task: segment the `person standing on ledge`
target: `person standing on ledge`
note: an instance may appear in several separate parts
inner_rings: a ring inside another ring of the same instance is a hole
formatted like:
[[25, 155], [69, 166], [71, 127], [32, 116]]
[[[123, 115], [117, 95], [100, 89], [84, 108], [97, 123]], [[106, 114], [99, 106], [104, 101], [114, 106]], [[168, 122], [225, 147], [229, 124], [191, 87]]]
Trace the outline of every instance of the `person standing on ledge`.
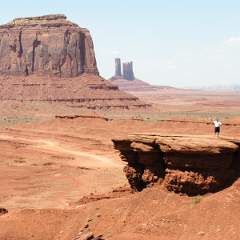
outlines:
[[219, 137], [220, 132], [220, 128], [222, 124], [217, 117], [216, 120], [213, 121], [214, 125], [214, 132], [217, 137]]

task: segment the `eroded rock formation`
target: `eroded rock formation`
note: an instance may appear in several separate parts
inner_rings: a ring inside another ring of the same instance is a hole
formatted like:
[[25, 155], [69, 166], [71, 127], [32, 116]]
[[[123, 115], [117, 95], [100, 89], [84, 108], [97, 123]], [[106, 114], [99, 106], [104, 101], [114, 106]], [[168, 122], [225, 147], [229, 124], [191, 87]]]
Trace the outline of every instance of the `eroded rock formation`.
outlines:
[[33, 101], [60, 101], [76, 103], [78, 108], [100, 109], [119, 108], [124, 109], [144, 107], [150, 106], [141, 102], [135, 97], [119, 90], [117, 86], [112, 85], [107, 81], [99, 76], [94, 52], [94, 48], [91, 36], [88, 30], [68, 21], [64, 15], [47, 15], [47, 16], [23, 18], [18, 18], [7, 24], [0, 26], [0, 100]]
[[48, 16], [24, 18], [18, 18], [7, 24], [0, 26], [0, 74], [23, 75], [28, 75], [34, 73], [40, 74], [57, 75], [65, 77], [72, 77], [77, 76], [83, 73], [89, 73], [98, 74], [98, 71], [96, 63], [93, 44], [91, 36], [87, 29], [81, 28], [77, 25], [67, 20], [65, 15], [46, 15]]
[[113, 80], [120, 80], [118, 79], [131, 80], [131, 81], [135, 80], [135, 77], [133, 69], [133, 62], [124, 62], [121, 68], [121, 60], [120, 58], [116, 58], [115, 61], [115, 75], [110, 79]]
[[134, 80], [135, 78], [133, 70], [133, 62], [127, 62], [123, 63], [123, 78], [127, 80]]
[[201, 136], [172, 136], [150, 135], [133, 135], [126, 139], [117, 139], [113, 140], [114, 146], [120, 153], [122, 160], [128, 163], [125, 167], [124, 171], [132, 188], [139, 191], [148, 186], [159, 184], [164, 185], [169, 191], [173, 191], [179, 193], [185, 193], [189, 195], [194, 195], [203, 194], [209, 192], [215, 192], [231, 184], [240, 174], [240, 144], [238, 140], [228, 139], [218, 139]]
[[122, 76], [121, 63], [121, 59], [120, 58], [116, 58], [115, 61], [115, 77], [117, 77], [118, 75], [118, 77]]

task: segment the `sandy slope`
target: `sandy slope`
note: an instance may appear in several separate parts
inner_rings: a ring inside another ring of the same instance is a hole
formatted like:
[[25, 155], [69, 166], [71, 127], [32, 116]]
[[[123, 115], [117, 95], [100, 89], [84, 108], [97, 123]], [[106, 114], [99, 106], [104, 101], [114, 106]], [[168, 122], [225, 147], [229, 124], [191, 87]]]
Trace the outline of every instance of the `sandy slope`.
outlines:
[[53, 210], [49, 209], [41, 210], [15, 210], [1, 217], [0, 226], [0, 239], [40, 239], [50, 240], [59, 239], [70, 240], [77, 239], [81, 230], [85, 228], [97, 235], [103, 234], [103, 239], [116, 240], [148, 239], [173, 240], [178, 239], [182, 240], [201, 239], [225, 240], [229, 239], [238, 240], [240, 223], [239, 217], [240, 205], [239, 201], [240, 193], [240, 186], [238, 181], [230, 188], [218, 193], [206, 195], [202, 197], [191, 198], [166, 192], [158, 188], [148, 189], [140, 193], [117, 199], [99, 201], [80, 206], [76, 209], [72, 210]]

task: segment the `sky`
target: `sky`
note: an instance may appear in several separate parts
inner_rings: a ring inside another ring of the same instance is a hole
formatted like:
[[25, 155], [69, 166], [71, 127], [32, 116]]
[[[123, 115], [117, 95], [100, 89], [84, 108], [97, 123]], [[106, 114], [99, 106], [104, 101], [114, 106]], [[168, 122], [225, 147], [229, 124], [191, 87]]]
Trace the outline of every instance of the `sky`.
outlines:
[[220, 86], [240, 84], [240, 0], [234, 0], [117, 0], [42, 0], [38, 1], [22, 0], [8, 0], [1, 3], [0, 25], [8, 22], [17, 17], [35, 16], [56, 13], [63, 13], [72, 21], [90, 30], [93, 38], [98, 66], [101, 75], [106, 78], [110, 78], [114, 73], [114, 58], [119, 57], [124, 61], [133, 61], [135, 76], [140, 79], [155, 85], [166, 85], [180, 87], [199, 87], [216, 85]]

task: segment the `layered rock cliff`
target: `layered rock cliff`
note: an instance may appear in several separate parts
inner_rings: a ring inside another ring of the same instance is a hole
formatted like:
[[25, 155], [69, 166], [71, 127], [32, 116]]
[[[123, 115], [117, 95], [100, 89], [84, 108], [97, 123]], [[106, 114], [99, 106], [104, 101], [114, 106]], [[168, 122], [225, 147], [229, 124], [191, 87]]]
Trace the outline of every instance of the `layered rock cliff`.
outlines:
[[96, 62], [93, 43], [91, 36], [88, 30], [77, 25], [67, 20], [66, 15], [49, 15], [37, 17], [19, 18], [15, 19], [9, 23], [0, 26], [0, 100], [43, 101], [55, 101], [76, 102], [78, 107], [97, 109], [121, 108], [126, 109], [133, 107], [148, 107], [149, 105], [140, 102], [138, 98], [119, 90], [117, 86], [113, 86], [99, 75]]
[[132, 188], [139, 191], [146, 187], [158, 184], [162, 185], [170, 191], [192, 195], [204, 194], [204, 193], [217, 191], [231, 184], [234, 180], [240, 176], [240, 145], [239, 141], [230, 139], [225, 140], [202, 136], [172, 136], [150, 135], [133, 135], [126, 139], [117, 139], [113, 140], [115, 148], [119, 151], [122, 160], [127, 162], [124, 171], [129, 182]]
[[87, 29], [81, 28], [77, 25], [67, 20], [65, 15], [46, 15], [48, 16], [24, 18], [18, 18], [7, 24], [0, 26], [0, 74], [23, 75], [28, 75], [34, 73], [40, 74], [57, 75], [65, 77], [72, 77], [77, 76], [83, 73], [89, 73], [98, 74], [95, 57], [93, 44], [91, 36]]

